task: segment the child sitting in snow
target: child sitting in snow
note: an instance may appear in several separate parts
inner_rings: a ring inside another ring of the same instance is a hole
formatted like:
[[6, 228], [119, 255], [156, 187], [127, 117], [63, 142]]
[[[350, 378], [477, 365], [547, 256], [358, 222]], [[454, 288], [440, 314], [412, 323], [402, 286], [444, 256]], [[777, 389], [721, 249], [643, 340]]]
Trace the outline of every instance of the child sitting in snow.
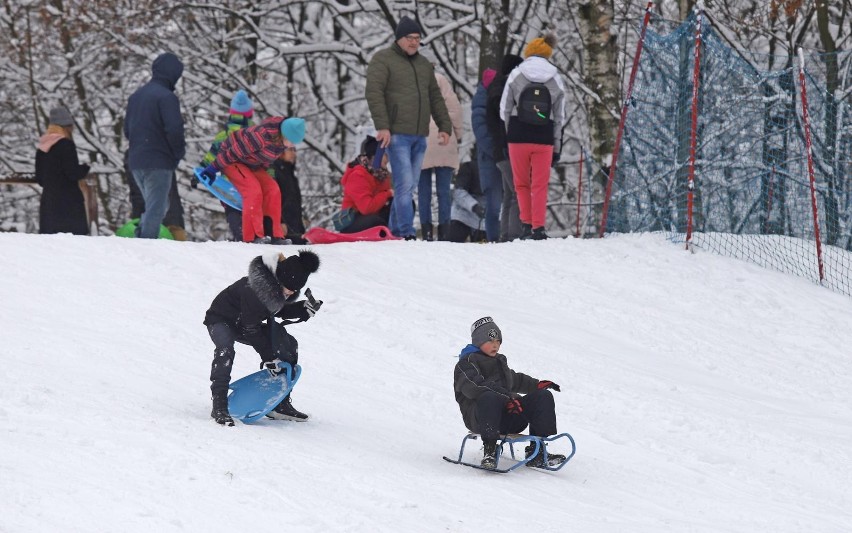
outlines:
[[[475, 321], [471, 327], [471, 343], [461, 350], [454, 372], [454, 382], [455, 396], [460, 408], [466, 427], [472, 432], [481, 434], [485, 452], [480, 466], [491, 469], [496, 468], [496, 444], [500, 434], [517, 433], [530, 426], [530, 436], [546, 437], [557, 433], [554, 397], [549, 389], [560, 391], [559, 385], [549, 380], [539, 380], [509, 368], [506, 356], [498, 352], [502, 343], [502, 332], [490, 316]], [[549, 466], [557, 465], [565, 460], [565, 456], [551, 453], [548, 457]], [[531, 466], [542, 466], [544, 453], [539, 453], [526, 465]], [[534, 444], [526, 447], [527, 457], [535, 450]]]
[[[313, 305], [310, 300], [296, 301], [310, 274], [318, 270], [320, 262], [318, 256], [311, 251], [303, 250], [289, 258], [277, 252], [254, 258], [249, 265], [248, 276], [241, 278], [218, 294], [207, 311], [204, 322], [215, 345], [214, 357], [210, 376], [213, 406], [211, 416], [218, 424], [232, 426], [234, 422], [228, 411], [228, 391], [235, 352], [234, 342], [251, 345], [262, 358], [261, 368], [278, 371], [278, 362], [283, 361], [295, 366], [298, 358], [298, 342], [274, 318], [293, 319], [297, 322], [306, 321], [315, 315], [323, 301], [318, 301]], [[305, 421], [309, 416], [293, 408], [289, 394], [267, 417], [275, 419]]]

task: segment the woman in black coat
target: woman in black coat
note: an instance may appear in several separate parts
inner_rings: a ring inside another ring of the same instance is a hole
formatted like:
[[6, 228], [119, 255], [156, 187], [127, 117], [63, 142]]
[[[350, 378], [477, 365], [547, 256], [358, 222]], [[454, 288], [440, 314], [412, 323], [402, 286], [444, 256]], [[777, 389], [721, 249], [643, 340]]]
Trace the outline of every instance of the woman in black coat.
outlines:
[[38, 183], [43, 188], [40, 207], [40, 234], [51, 234], [65, 232], [80, 235], [88, 235], [89, 231], [83, 194], [79, 182], [89, 174], [89, 165], [79, 163], [75, 144], [72, 138], [73, 120], [68, 109], [58, 106], [50, 111], [50, 123], [46, 132], [39, 140], [35, 161], [35, 176]]

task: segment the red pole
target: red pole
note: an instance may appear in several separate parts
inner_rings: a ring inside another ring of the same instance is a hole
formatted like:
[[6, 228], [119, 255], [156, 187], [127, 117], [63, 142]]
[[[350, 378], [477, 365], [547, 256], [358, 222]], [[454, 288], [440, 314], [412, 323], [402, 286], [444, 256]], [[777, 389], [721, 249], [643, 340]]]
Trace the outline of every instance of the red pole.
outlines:
[[647, 5], [639, 40], [634, 58], [626, 95], [623, 104], [612, 159], [606, 187], [599, 237], [603, 237], [606, 227], [609, 203], [611, 195], [613, 182], [616, 171], [618, 156], [622, 139], [629, 104], [632, 99], [632, 94], [636, 77], [638, 70], [639, 60], [644, 44], [646, 30], [650, 20], [653, 3], [649, 1]]
[[582, 183], [583, 167], [584, 155], [584, 151], [585, 150], [581, 149], [579, 164], [578, 180], [577, 197], [577, 211], [576, 228], [575, 237], [580, 237], [580, 215], [581, 205]]
[[763, 230], [764, 233], [767, 233], [769, 225], [769, 220], [771, 215], [773, 186], [774, 182], [776, 167], [773, 165], [767, 189], [767, 196], [766, 217]]
[[805, 79], [804, 70], [804, 57], [803, 50], [799, 47], [798, 52], [800, 65], [799, 78], [801, 88], [802, 110], [802, 117], [804, 126], [805, 140], [812, 207], [816, 246], [820, 284], [824, 281], [824, 266], [821, 247], [821, 239], [818, 218], [818, 211], [815, 187], [815, 177], [813, 164], [811, 136], [810, 131]]
[[690, 147], [689, 162], [689, 171], [687, 189], [687, 216], [686, 247], [688, 250], [691, 241], [693, 224], [694, 184], [695, 174], [695, 165], [697, 136], [698, 104], [700, 69], [700, 53], [702, 30], [702, 18], [703, 12], [700, 9], [696, 18], [696, 30], [694, 60], [693, 83], [691, 117]]

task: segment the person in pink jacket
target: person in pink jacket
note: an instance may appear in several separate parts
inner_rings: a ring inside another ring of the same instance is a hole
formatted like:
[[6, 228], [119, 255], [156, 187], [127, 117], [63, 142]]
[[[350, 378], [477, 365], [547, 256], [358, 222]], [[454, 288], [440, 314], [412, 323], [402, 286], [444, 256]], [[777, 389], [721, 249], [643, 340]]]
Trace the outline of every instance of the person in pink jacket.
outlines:
[[453, 131], [449, 142], [443, 145], [440, 144], [438, 127], [433, 118], [430, 122], [430, 132], [427, 141], [427, 148], [422, 165], [418, 187], [418, 206], [422, 240], [432, 241], [434, 236], [432, 214], [432, 177], [434, 173], [438, 200], [438, 240], [447, 240], [452, 201], [451, 190], [452, 174], [459, 169], [459, 153], [458, 148], [463, 132], [463, 121], [461, 105], [447, 78], [436, 71], [435, 76], [450, 117]]

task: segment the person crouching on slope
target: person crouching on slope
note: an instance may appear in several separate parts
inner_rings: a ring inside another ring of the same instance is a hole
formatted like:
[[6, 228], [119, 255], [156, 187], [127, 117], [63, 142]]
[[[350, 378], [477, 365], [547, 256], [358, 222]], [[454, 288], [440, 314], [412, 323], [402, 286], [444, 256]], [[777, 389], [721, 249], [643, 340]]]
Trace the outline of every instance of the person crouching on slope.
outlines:
[[[215, 161], [201, 172], [212, 181], [218, 171], [223, 172], [239, 191], [243, 199], [242, 232], [243, 241], [267, 244], [286, 244], [281, 224], [281, 192], [277, 183], [267, 171], [286, 149], [302, 142], [305, 136], [305, 120], [300, 118], [271, 117], [254, 126], [247, 127], [233, 132], [221, 145]], [[271, 238], [265, 235], [263, 219], [266, 215], [273, 221]]]
[[[314, 306], [309, 300], [296, 301], [310, 274], [318, 270], [320, 263], [318, 256], [311, 251], [303, 250], [289, 258], [277, 252], [256, 257], [250, 262], [248, 274], [217, 294], [206, 313], [204, 322], [215, 346], [214, 356], [210, 375], [213, 406], [211, 416], [218, 424], [233, 426], [234, 422], [229, 413], [227, 397], [235, 353], [234, 342], [251, 345], [261, 357], [261, 367], [276, 371], [278, 360], [296, 365], [298, 357], [298, 342], [275, 318], [292, 319], [296, 322], [306, 321], [313, 317], [323, 303], [318, 300]], [[309, 416], [294, 409], [289, 395], [266, 417], [304, 422]]]
[[[508, 365], [506, 356], [498, 352], [502, 343], [502, 332], [491, 317], [484, 317], [471, 324], [471, 343], [462, 349], [454, 371], [454, 382], [455, 396], [466, 426], [470, 431], [481, 435], [484, 447], [484, 454], [481, 467], [492, 469], [497, 467], [496, 444], [500, 434], [516, 433], [523, 431], [529, 424], [531, 436], [546, 437], [557, 433], [554, 397], [549, 389], [560, 391], [560, 386], [551, 381], [537, 379], [511, 369]], [[564, 455], [548, 454], [548, 465], [558, 465], [566, 459]], [[539, 453], [527, 465], [541, 467], [544, 453]], [[535, 445], [526, 446], [527, 457], [535, 450]]]

